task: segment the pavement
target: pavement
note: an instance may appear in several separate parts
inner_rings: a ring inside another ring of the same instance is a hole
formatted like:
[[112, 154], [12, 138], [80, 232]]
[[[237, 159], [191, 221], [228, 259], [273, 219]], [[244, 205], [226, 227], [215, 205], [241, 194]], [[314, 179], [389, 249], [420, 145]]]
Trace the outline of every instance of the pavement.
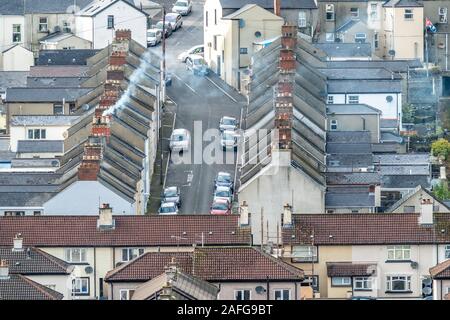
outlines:
[[[177, 61], [178, 54], [192, 47], [203, 43], [203, 3], [196, 0], [193, 7], [193, 12], [188, 16], [183, 17], [183, 27], [172, 34], [166, 41], [166, 59], [167, 71], [172, 74], [172, 86], [167, 88], [167, 95], [174, 103], [172, 110], [176, 113], [175, 128], [184, 128], [190, 131], [192, 144], [191, 152], [187, 154], [193, 160], [194, 156], [192, 150], [197, 150], [201, 147], [203, 152], [207, 152], [210, 147], [215, 145], [221, 154], [217, 154], [222, 163], [208, 163], [203, 160], [189, 163], [177, 163], [170, 159], [167, 171], [167, 176], [164, 177], [164, 186], [179, 186], [181, 190], [182, 205], [180, 209], [180, 214], [208, 214], [213, 199], [214, 179], [219, 171], [226, 171], [236, 177], [236, 161], [234, 151], [227, 151], [227, 157], [221, 149], [219, 141], [213, 138], [209, 142], [201, 138], [208, 128], [218, 128], [221, 116], [232, 116], [240, 120], [242, 109], [245, 105], [245, 98], [225, 83], [216, 75], [212, 73], [207, 77], [195, 76], [187, 70], [184, 63]], [[159, 204], [156, 190], [153, 190], [148, 212], [155, 213]], [[156, 185], [156, 180], [160, 181], [160, 175], [157, 174], [153, 176], [152, 186]], [[161, 44], [151, 49], [157, 53], [161, 54]], [[194, 120], [197, 126], [201, 126], [201, 130], [194, 130]], [[163, 143], [163, 151], [168, 152], [167, 145]], [[198, 158], [200, 153], [196, 153], [194, 158]]]

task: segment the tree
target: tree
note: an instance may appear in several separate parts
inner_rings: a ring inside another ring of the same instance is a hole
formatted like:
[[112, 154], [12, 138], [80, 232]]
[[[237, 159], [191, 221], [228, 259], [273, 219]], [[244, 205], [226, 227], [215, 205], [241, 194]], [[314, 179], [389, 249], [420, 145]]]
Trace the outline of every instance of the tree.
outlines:
[[414, 121], [414, 109], [412, 105], [410, 104], [405, 103], [402, 108], [402, 112], [403, 120], [402, 118], [403, 123], [413, 123]]
[[450, 153], [450, 142], [443, 138], [437, 140], [432, 143], [432, 152], [433, 156], [439, 157], [443, 159], [443, 160], [447, 160]]
[[434, 186], [433, 188], [433, 192], [437, 199], [438, 198], [440, 200], [446, 200], [450, 199], [450, 192], [448, 188], [448, 186], [446, 182], [440, 182], [440, 183]]

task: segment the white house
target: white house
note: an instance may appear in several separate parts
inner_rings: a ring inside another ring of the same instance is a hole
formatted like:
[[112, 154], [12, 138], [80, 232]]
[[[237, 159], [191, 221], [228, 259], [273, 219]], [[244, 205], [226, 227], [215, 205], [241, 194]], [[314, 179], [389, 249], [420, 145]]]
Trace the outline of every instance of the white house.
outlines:
[[30, 67], [34, 65], [34, 57], [32, 52], [19, 44], [14, 44], [7, 47], [2, 48], [0, 51], [0, 71], [29, 71]]
[[11, 46], [15, 44], [24, 44], [24, 27], [25, 21], [23, 11], [21, 12], [21, 8], [10, 4], [9, 1], [3, 1], [3, 3], [0, 3], [0, 50], [2, 51]]
[[146, 37], [147, 24], [148, 14], [137, 8], [128, 2], [121, 0], [97, 0], [84, 8], [77, 13], [75, 19], [76, 31], [76, 35], [91, 42], [93, 49], [102, 49], [112, 42], [115, 36], [115, 30], [122, 29], [127, 29], [131, 31], [133, 40], [145, 47], [147, 46]]

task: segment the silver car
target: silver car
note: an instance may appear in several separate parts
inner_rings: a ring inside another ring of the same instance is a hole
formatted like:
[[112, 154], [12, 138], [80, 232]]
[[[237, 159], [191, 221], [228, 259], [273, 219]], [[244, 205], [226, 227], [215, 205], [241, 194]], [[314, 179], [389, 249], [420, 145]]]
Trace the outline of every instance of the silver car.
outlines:
[[177, 13], [167, 13], [165, 17], [166, 22], [169, 22], [173, 31], [175, 32], [176, 31], [180, 28], [182, 27], [183, 23], [181, 15]]
[[186, 68], [187, 70], [191, 70], [195, 74], [193, 75], [198, 75], [205, 76], [209, 74], [209, 69], [207, 64], [203, 57], [199, 55], [191, 55], [186, 58]]
[[228, 130], [226, 130], [222, 132], [222, 133], [220, 142], [222, 147], [223, 151], [228, 151], [226, 150], [232, 149], [236, 152], [238, 145], [238, 137], [234, 131]]
[[219, 186], [215, 189], [214, 194], [213, 202], [214, 201], [221, 199], [227, 200], [230, 203], [232, 203], [232, 192], [230, 188], [228, 187], [223, 186]]
[[192, 2], [189, 0], [178, 0], [174, 5], [172, 9], [172, 12], [181, 14], [182, 15], [187, 15], [191, 13], [192, 11]]
[[181, 206], [181, 202], [180, 191], [179, 187], [173, 186], [165, 188], [162, 194], [162, 202], [172, 202], [176, 203], [179, 208]]
[[229, 130], [233, 131], [237, 129], [238, 122], [237, 121], [234, 117], [231, 117], [225, 116], [221, 118], [219, 126], [220, 131], [224, 131]]
[[178, 206], [173, 202], [166, 202], [162, 204], [161, 205], [159, 209], [158, 212], [161, 215], [174, 215], [178, 214]]
[[190, 147], [190, 134], [188, 130], [184, 129], [175, 129], [172, 133], [169, 145], [170, 151], [189, 151]]
[[158, 29], [154, 28], [153, 29], [149, 29], [147, 32], [147, 46], [154, 46], [161, 42], [162, 38], [162, 31]]

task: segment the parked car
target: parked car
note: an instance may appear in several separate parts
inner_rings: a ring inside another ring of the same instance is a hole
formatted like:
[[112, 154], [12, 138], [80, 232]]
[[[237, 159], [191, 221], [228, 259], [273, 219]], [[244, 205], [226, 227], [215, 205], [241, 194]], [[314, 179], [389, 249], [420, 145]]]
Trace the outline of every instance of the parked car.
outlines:
[[198, 55], [203, 57], [204, 53], [204, 45], [196, 45], [198, 46], [194, 46], [187, 50], [183, 52], [178, 55], [177, 59], [185, 63], [189, 55]]
[[231, 214], [231, 206], [228, 200], [220, 199], [216, 199], [218, 200], [213, 201], [210, 212], [212, 214]]
[[167, 202], [173, 202], [179, 207], [181, 207], [181, 201], [180, 188], [175, 186], [171, 186], [164, 189], [162, 193], [162, 203]]
[[166, 72], [165, 83], [166, 83], [166, 87], [171, 86], [172, 84], [172, 73]]
[[174, 5], [172, 9], [172, 12], [181, 14], [182, 15], [187, 15], [191, 13], [192, 11], [192, 2], [189, 0], [178, 0]]
[[172, 133], [169, 145], [170, 151], [188, 151], [190, 148], [190, 134], [188, 130], [184, 129], [175, 129]]
[[226, 130], [222, 132], [221, 137], [221, 141], [220, 141], [223, 151], [226, 151], [230, 149], [234, 149], [235, 152], [237, 150], [238, 142], [238, 138], [235, 132], [230, 130]]
[[175, 215], [179, 213], [178, 208], [178, 206], [173, 202], [166, 202], [162, 203], [158, 211], [159, 214], [162, 215]]
[[199, 55], [191, 55], [187, 57], [186, 62], [186, 69], [188, 70], [192, 70], [195, 76], [196, 75], [200, 75], [204, 76], [208, 75], [209, 71], [207, 64], [203, 57]]
[[180, 28], [182, 27], [183, 23], [181, 15], [177, 13], [167, 13], [165, 17], [165, 20], [169, 22], [173, 31], [175, 32], [176, 31]]
[[214, 192], [214, 196], [213, 201], [215, 201], [220, 199], [227, 200], [230, 204], [232, 201], [232, 193], [231, 188], [222, 186], [218, 186], [215, 190]]
[[353, 296], [349, 299], [352, 300], [376, 300], [376, 298], [367, 296]]
[[233, 131], [237, 129], [238, 123], [236, 119], [233, 117], [225, 116], [223, 117], [222, 117], [220, 121], [219, 126], [220, 131], [231, 130]]
[[147, 46], [154, 46], [161, 42], [162, 38], [162, 31], [158, 29], [154, 28], [147, 30]]
[[[173, 32], [173, 30], [170, 23], [171, 22], [165, 21], [165, 37], [168, 38]], [[155, 25], [154, 24], [154, 28], [160, 30], [162, 33], [163, 27], [163, 23], [164, 22], [160, 21]]]
[[229, 187], [233, 193], [233, 181], [230, 173], [224, 172], [219, 172], [214, 182], [215, 182], [215, 188], [219, 187], [220, 186]]

